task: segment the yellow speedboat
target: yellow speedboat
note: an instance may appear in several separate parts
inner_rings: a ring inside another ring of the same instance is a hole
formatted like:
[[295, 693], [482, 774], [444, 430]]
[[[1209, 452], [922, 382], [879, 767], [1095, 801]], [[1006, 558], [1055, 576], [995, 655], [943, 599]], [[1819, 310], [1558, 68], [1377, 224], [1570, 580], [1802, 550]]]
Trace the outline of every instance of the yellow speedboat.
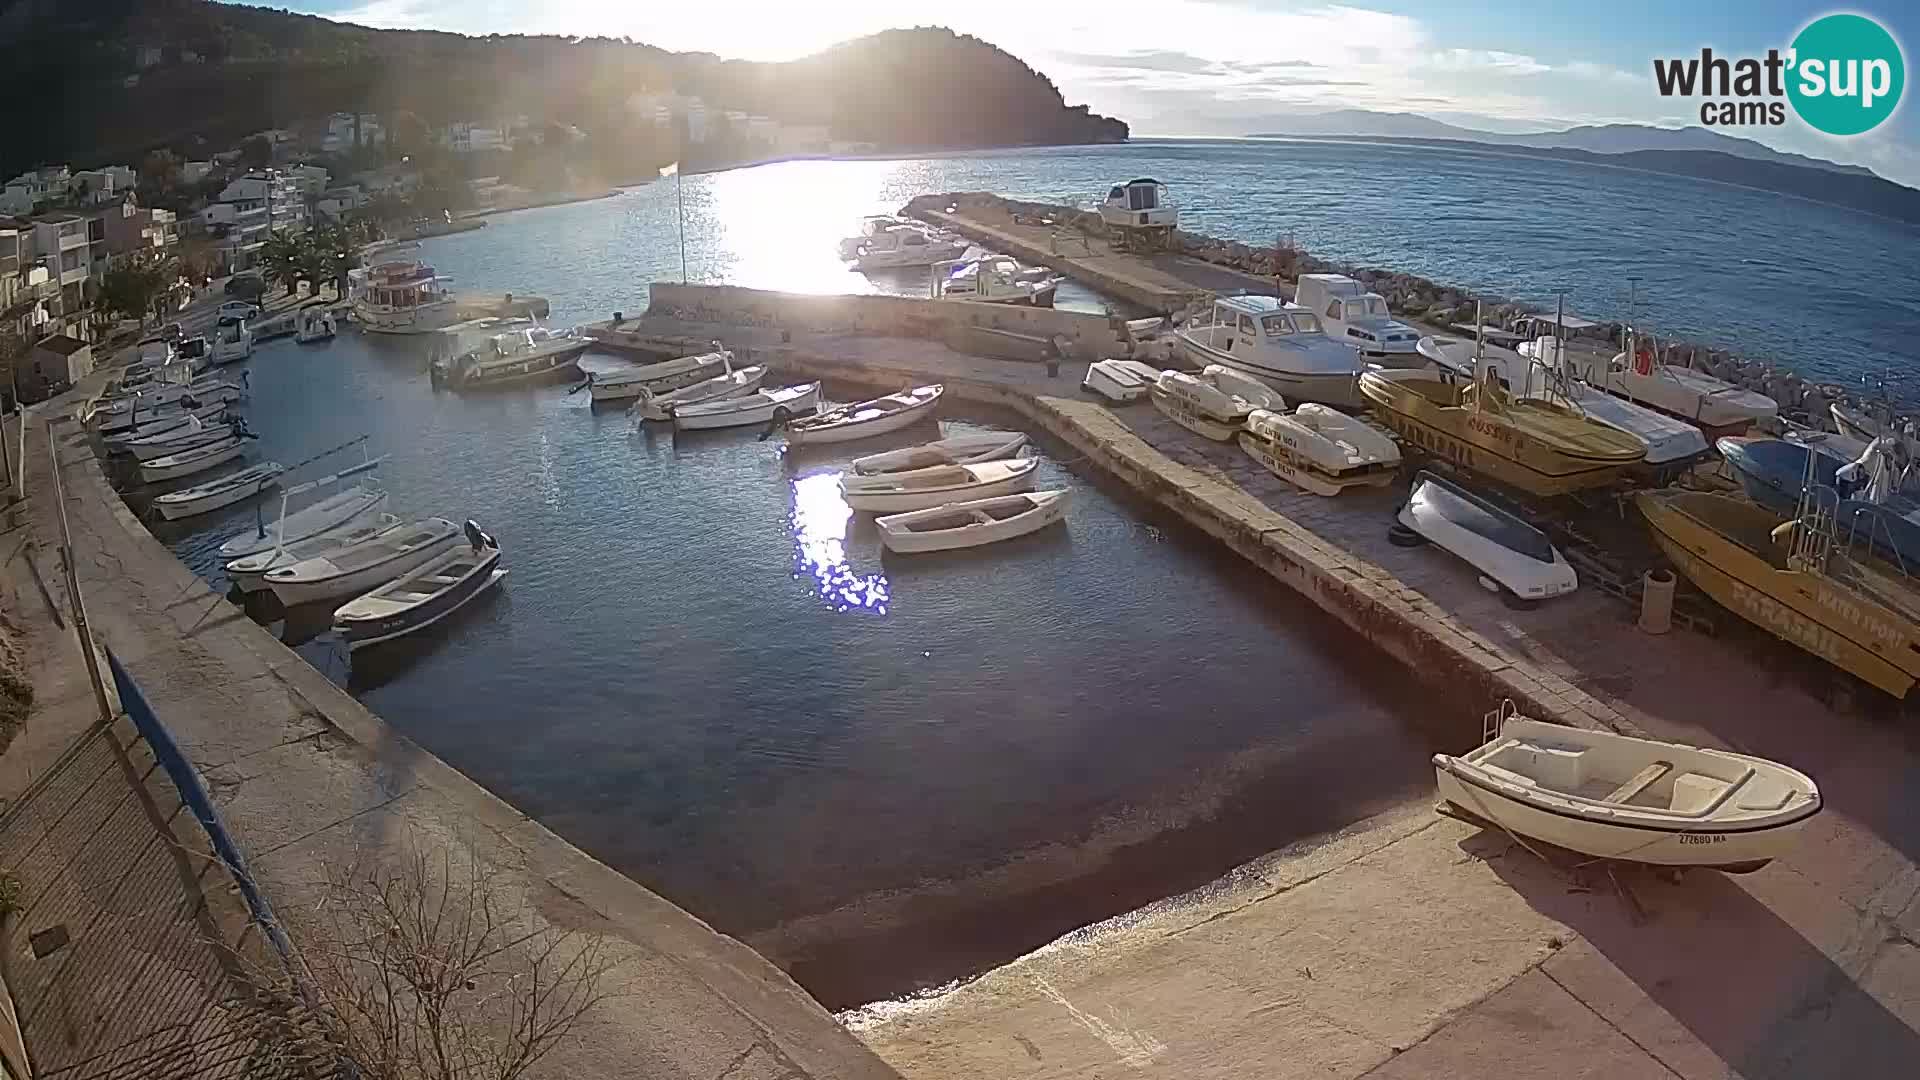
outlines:
[[1899, 570], [1870, 558], [1854, 558], [1835, 550], [1830, 518], [1798, 518], [1783, 525], [1778, 515], [1742, 499], [1722, 494], [1666, 491], [1638, 493], [1635, 498], [1660, 547], [1683, 575], [1722, 606], [1762, 628], [1897, 697], [1903, 697], [1920, 676], [1920, 595]]
[[1536, 496], [1553, 496], [1614, 483], [1647, 455], [1647, 445], [1638, 438], [1602, 424], [1556, 400], [1512, 396], [1490, 377], [1471, 383], [1452, 382], [1431, 371], [1375, 369], [1359, 376], [1360, 392], [1376, 407], [1381, 419], [1417, 448]]

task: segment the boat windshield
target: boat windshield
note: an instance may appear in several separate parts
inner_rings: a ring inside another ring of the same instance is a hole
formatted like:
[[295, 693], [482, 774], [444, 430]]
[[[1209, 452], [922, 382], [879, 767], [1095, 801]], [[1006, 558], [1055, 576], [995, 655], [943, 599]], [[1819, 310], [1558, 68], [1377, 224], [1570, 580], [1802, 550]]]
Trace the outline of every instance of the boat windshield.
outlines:
[[1366, 296], [1355, 302], [1352, 307], [1357, 308], [1359, 312], [1368, 316], [1383, 317], [1388, 314], [1387, 308], [1383, 298], [1376, 296]]
[[1262, 317], [1262, 327], [1265, 333], [1270, 336], [1281, 336], [1293, 334], [1295, 330], [1292, 322], [1286, 315], [1273, 314]]
[[1537, 561], [1551, 564], [1554, 560], [1554, 549], [1545, 535], [1514, 516], [1498, 509], [1469, 493], [1427, 479], [1422, 481], [1413, 493], [1410, 501], [1417, 506], [1424, 505], [1454, 525]]
[[1292, 318], [1299, 332], [1303, 334], [1321, 334], [1321, 327], [1316, 315], [1304, 312], [1296, 312], [1292, 314]]

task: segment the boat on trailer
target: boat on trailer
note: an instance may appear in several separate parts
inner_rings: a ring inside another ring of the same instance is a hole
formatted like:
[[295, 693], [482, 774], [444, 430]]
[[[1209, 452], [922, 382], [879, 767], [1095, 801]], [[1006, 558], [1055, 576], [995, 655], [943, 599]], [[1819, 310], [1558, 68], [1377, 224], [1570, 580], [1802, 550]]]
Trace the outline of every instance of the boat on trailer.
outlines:
[[1260, 409], [1250, 412], [1236, 438], [1243, 451], [1281, 478], [1312, 493], [1331, 497], [1350, 487], [1389, 485], [1396, 475], [1402, 458], [1393, 440], [1364, 422], [1326, 406], [1306, 402], [1291, 413]]
[[841, 406], [807, 417], [788, 421], [785, 428], [787, 443], [792, 446], [827, 444], [854, 440], [898, 431], [932, 416], [943, 394], [943, 387], [937, 383], [874, 399]]
[[1546, 534], [1491, 499], [1425, 470], [1417, 474], [1408, 498], [1395, 517], [1401, 527], [1469, 564], [1516, 606], [1528, 606], [1537, 601], [1571, 593], [1578, 588], [1577, 574]]
[[1209, 365], [1198, 375], [1175, 371], [1163, 371], [1148, 392], [1154, 404], [1164, 414], [1195, 433], [1216, 441], [1231, 441], [1250, 413], [1261, 408], [1272, 411], [1286, 408], [1282, 396], [1262, 382], [1223, 365]]
[[280, 463], [270, 461], [253, 465], [195, 486], [160, 495], [153, 502], [154, 507], [166, 520], [176, 520], [223, 508], [253, 496], [275, 484], [285, 469]]
[[1119, 403], [1130, 403], [1147, 395], [1163, 370], [1145, 362], [1128, 359], [1104, 359], [1090, 364], [1081, 384], [1082, 389]]
[[819, 401], [820, 383], [814, 382], [773, 389], [761, 389], [742, 397], [721, 399], [674, 407], [671, 418], [676, 430], [711, 430], [737, 427], [779, 425], [791, 417], [810, 415], [816, 411]]
[[1624, 349], [1607, 360], [1569, 353], [1573, 375], [1602, 391], [1680, 419], [1703, 429], [1709, 438], [1740, 434], [1759, 422], [1770, 420], [1779, 413], [1778, 403], [1766, 395], [1740, 387], [1705, 372], [1656, 360], [1657, 345], [1626, 331]]
[[1028, 535], [1064, 519], [1071, 495], [1066, 488], [958, 502], [926, 509], [878, 517], [875, 522], [885, 549], [901, 553], [923, 553], [975, 547]]
[[1366, 405], [1354, 382], [1365, 365], [1357, 349], [1326, 337], [1316, 314], [1272, 296], [1247, 295], [1218, 298], [1211, 306], [1181, 326], [1175, 336], [1180, 352], [1194, 368], [1219, 364], [1261, 381], [1292, 400], [1316, 402], [1342, 408], [1360, 408]]
[[946, 465], [916, 470], [864, 476], [853, 474], [842, 475], [839, 483], [844, 500], [852, 511], [892, 514], [1032, 490], [1039, 462], [1030, 457], [959, 465]]
[[1785, 765], [1750, 755], [1541, 722], [1517, 714], [1508, 702], [1496, 713], [1483, 745], [1463, 756], [1436, 754], [1433, 759], [1443, 812], [1489, 824], [1522, 836], [1596, 858], [1665, 866], [1713, 868], [1733, 873], [1754, 872], [1788, 851], [1824, 803], [1812, 778]]
[[968, 464], [1015, 457], [1028, 441], [1026, 433], [994, 431], [957, 435], [920, 445], [855, 458], [851, 463], [851, 471], [862, 476], [915, 470], [942, 465]]
[[449, 617], [500, 582], [508, 573], [498, 565], [502, 553], [497, 542], [470, 520], [464, 524], [467, 546], [444, 552], [390, 582], [344, 604], [333, 613], [333, 631], [346, 641], [350, 651], [388, 641], [422, 630]]

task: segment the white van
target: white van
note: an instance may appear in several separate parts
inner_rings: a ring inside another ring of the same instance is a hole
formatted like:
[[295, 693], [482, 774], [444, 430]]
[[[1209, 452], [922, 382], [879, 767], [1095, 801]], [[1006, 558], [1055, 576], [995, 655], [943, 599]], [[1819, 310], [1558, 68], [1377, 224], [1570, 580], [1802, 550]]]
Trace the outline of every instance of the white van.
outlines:
[[1298, 278], [1295, 302], [1317, 315], [1326, 334], [1357, 348], [1369, 362], [1392, 367], [1427, 367], [1427, 362], [1416, 352], [1421, 331], [1391, 318], [1386, 300], [1379, 294], [1367, 291], [1354, 279], [1338, 274], [1304, 274]]

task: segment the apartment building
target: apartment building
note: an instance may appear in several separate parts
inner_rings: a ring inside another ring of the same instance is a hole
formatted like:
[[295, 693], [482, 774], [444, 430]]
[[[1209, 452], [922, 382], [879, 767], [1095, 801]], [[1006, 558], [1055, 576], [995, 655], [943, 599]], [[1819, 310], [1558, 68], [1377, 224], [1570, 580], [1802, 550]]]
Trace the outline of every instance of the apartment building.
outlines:
[[270, 170], [249, 173], [233, 180], [199, 213], [199, 220], [215, 241], [215, 251], [224, 272], [231, 273], [252, 268], [270, 232], [281, 232], [303, 228], [307, 225], [307, 203], [298, 180], [286, 173]]

